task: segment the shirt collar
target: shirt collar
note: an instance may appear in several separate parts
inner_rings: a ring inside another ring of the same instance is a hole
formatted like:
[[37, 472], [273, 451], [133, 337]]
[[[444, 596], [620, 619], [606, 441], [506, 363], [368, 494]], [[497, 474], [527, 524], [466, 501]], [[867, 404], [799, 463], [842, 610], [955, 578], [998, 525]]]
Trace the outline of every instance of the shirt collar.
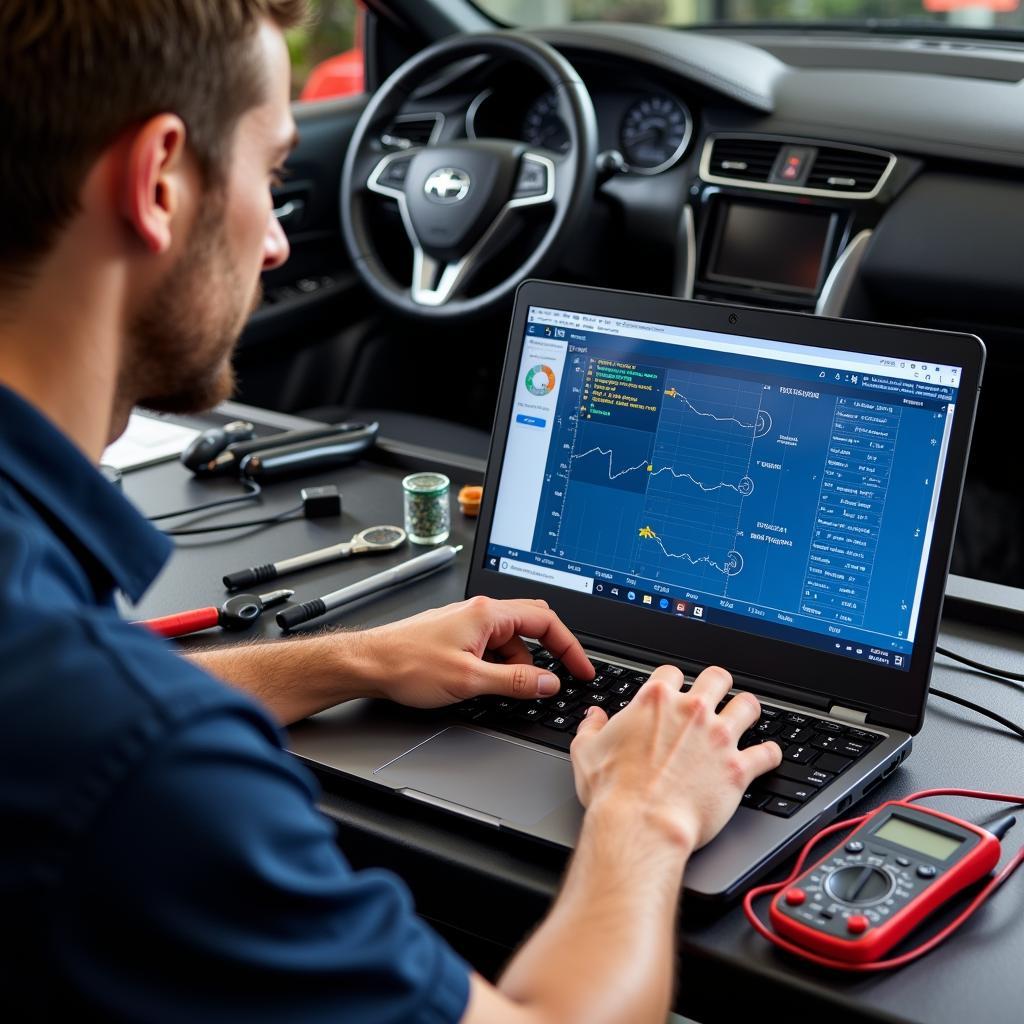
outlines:
[[0, 471], [50, 513], [109, 574], [112, 582], [135, 604], [154, 580], [173, 551], [173, 543], [150, 524], [116, 487], [112, 486], [78, 448], [36, 408], [14, 392], [0, 384]]

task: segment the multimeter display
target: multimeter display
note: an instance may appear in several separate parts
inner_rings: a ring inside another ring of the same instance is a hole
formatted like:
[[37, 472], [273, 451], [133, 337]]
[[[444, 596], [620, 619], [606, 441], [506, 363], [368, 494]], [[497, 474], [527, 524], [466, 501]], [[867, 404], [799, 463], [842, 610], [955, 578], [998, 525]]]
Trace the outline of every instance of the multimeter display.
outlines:
[[963, 840], [936, 831], [911, 822], [899, 816], [893, 815], [872, 834], [876, 837], [904, 847], [910, 850], [941, 860], [947, 860], [962, 844]]

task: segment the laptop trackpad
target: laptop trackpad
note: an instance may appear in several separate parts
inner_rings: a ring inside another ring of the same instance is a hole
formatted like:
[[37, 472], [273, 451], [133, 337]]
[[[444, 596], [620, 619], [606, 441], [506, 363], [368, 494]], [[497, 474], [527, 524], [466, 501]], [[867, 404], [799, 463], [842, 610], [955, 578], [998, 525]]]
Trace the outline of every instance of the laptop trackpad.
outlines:
[[520, 825], [533, 825], [565, 802], [576, 799], [571, 765], [564, 757], [492, 735], [452, 726], [404, 753], [394, 760], [374, 771], [374, 779], [397, 789], [410, 789]]

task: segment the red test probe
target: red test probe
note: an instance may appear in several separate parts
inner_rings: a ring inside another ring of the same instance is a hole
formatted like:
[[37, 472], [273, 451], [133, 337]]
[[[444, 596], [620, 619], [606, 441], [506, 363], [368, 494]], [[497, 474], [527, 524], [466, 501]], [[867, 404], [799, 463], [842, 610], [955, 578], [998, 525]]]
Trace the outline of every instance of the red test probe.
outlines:
[[217, 626], [232, 631], [240, 631], [250, 628], [258, 619], [265, 609], [281, 603], [293, 596], [294, 591], [282, 589], [264, 595], [244, 594], [231, 597], [219, 608], [211, 606], [138, 622], [164, 638], [174, 638]]

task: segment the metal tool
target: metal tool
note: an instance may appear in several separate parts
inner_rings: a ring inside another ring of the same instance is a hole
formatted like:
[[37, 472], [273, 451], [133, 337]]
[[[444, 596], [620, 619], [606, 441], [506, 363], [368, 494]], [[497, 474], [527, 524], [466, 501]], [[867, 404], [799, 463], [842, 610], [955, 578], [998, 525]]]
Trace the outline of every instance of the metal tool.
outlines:
[[197, 474], [203, 466], [209, 463], [218, 456], [230, 445], [251, 440], [255, 435], [255, 425], [249, 421], [235, 420], [221, 426], [208, 429], [197, 436], [180, 455], [180, 460], [185, 467]]
[[368, 425], [361, 423], [347, 423], [325, 424], [305, 429], [278, 433], [230, 443], [206, 461], [197, 461], [195, 457], [187, 465], [200, 478], [238, 474], [243, 460], [251, 454], [321, 439], [354, 435], [362, 436]]
[[330, 546], [277, 562], [240, 570], [223, 576], [224, 586], [229, 590], [235, 590], [274, 579], [284, 574], [360, 554], [390, 551], [398, 547], [406, 541], [406, 531], [396, 526], [383, 525], [367, 528], [357, 533], [347, 542]]
[[357, 426], [351, 425], [344, 431], [327, 436], [264, 448], [244, 456], [239, 463], [239, 471], [243, 477], [262, 483], [290, 476], [320, 472], [352, 462], [374, 445], [380, 426], [375, 422]]
[[174, 638], [218, 626], [231, 631], [240, 631], [250, 628], [258, 619], [264, 610], [289, 599], [294, 594], [294, 590], [279, 590], [264, 595], [240, 594], [229, 599], [219, 608], [211, 606], [138, 622], [164, 638]]
[[283, 610], [276, 615], [277, 624], [285, 631], [362, 597], [372, 594], [403, 581], [424, 575], [451, 562], [462, 549], [462, 545], [457, 546], [445, 545], [429, 551], [359, 582], [340, 589], [321, 598]]

